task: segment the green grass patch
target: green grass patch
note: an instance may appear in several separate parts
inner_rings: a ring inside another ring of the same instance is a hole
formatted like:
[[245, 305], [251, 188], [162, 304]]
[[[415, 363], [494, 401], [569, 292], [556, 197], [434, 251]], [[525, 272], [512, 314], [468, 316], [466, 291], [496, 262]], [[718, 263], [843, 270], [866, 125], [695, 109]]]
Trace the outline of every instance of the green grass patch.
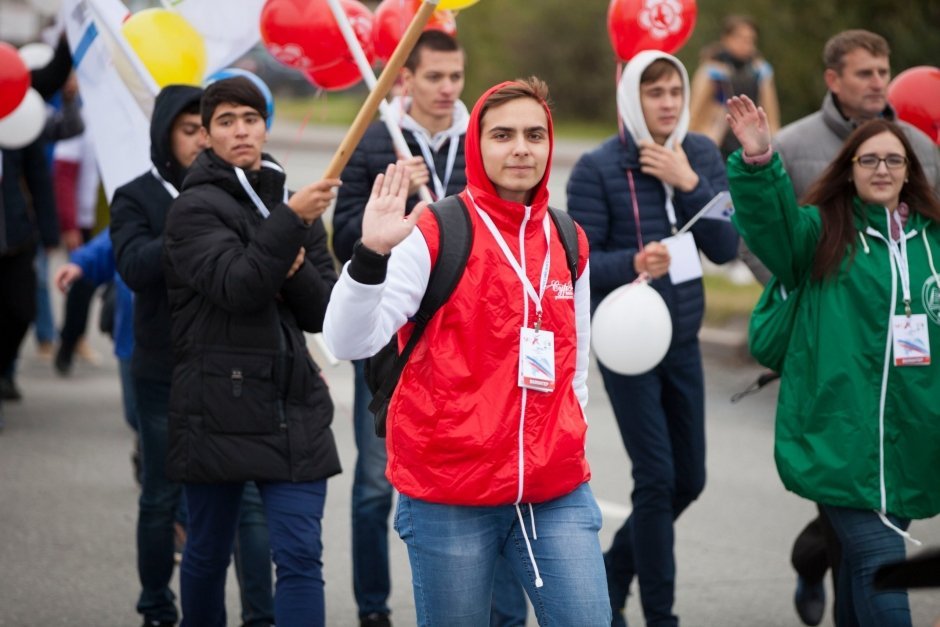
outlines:
[[706, 299], [705, 322], [711, 326], [724, 326], [737, 320], [747, 320], [762, 291], [762, 286], [756, 282], [741, 285], [733, 282], [723, 275], [705, 275], [703, 279], [706, 293]]

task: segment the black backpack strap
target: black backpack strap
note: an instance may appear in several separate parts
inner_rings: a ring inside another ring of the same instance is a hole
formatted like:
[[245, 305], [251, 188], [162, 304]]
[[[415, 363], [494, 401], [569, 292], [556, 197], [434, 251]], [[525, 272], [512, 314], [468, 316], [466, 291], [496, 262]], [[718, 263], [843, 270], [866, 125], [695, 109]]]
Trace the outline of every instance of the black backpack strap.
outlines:
[[576, 224], [569, 214], [564, 211], [549, 207], [549, 213], [561, 238], [562, 243], [565, 250], [567, 263], [572, 277], [572, 287], [574, 287], [578, 277], [579, 249], [579, 244]]
[[439, 248], [437, 260], [431, 270], [428, 285], [418, 310], [412, 319], [415, 326], [401, 353], [397, 356], [393, 368], [374, 395], [368, 408], [376, 415], [390, 400], [410, 356], [432, 317], [449, 298], [463, 274], [472, 247], [472, 226], [467, 209], [458, 196], [449, 196], [428, 206], [438, 222], [439, 234]]

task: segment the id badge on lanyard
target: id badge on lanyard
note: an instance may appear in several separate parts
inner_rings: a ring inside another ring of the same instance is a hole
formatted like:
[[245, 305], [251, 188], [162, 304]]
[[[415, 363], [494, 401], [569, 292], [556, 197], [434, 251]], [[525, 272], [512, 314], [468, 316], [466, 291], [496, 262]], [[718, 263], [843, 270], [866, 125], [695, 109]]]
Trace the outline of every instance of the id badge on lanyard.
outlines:
[[554, 333], [541, 328], [542, 310], [541, 302], [547, 285], [550, 266], [550, 231], [548, 214], [542, 219], [546, 242], [546, 254], [541, 273], [540, 289], [537, 293], [525, 273], [525, 252], [522, 237], [520, 233], [520, 254], [523, 266], [515, 258], [490, 217], [474, 203], [476, 211], [516, 273], [526, 293], [526, 298], [532, 300], [536, 308], [537, 320], [533, 329], [523, 325], [520, 331], [518, 378], [518, 385], [523, 388], [544, 392], [552, 392], [555, 387]]
[[520, 356], [518, 385], [521, 387], [544, 392], [550, 392], [554, 390], [555, 384], [554, 336], [552, 331], [528, 328], [522, 328], [520, 335]]

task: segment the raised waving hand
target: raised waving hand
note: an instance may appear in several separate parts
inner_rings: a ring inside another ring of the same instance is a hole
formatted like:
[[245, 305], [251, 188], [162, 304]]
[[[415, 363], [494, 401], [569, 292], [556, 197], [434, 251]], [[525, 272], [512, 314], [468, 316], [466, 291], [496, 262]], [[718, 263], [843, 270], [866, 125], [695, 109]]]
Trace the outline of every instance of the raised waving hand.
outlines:
[[747, 95], [731, 97], [726, 104], [728, 112], [726, 117], [731, 129], [741, 145], [745, 155], [752, 156], [762, 155], [769, 150], [771, 136], [767, 116], [763, 109], [755, 104]]
[[410, 214], [406, 215], [406, 202], [408, 197], [410, 177], [409, 167], [402, 162], [389, 165], [385, 173], [377, 176], [363, 214], [362, 229], [362, 243], [366, 248], [381, 254], [388, 254], [392, 248], [402, 241], [410, 234], [427, 205], [423, 202], [416, 205]]

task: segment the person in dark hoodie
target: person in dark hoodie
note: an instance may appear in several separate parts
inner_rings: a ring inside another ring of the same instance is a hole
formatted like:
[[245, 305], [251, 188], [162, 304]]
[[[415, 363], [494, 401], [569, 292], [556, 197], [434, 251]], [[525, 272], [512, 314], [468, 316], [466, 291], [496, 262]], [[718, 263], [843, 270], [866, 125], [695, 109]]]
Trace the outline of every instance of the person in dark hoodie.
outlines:
[[657, 51], [642, 51], [627, 64], [618, 86], [616, 104], [625, 130], [579, 158], [567, 185], [569, 213], [583, 226], [591, 245], [591, 287], [594, 307], [611, 292], [645, 274], [652, 278], [649, 285], [659, 292], [669, 309], [673, 329], [670, 347], [663, 360], [650, 371], [630, 377], [598, 365], [633, 469], [632, 513], [617, 533], [604, 559], [615, 626], [624, 625], [623, 610], [632, 580], [637, 577], [646, 625], [661, 627], [678, 625], [678, 618], [672, 613], [675, 591], [674, 521], [705, 488], [705, 407], [703, 369], [698, 337], [704, 310], [704, 291], [701, 275], [674, 282], [668, 274], [672, 262], [698, 263], [700, 249], [714, 264], [735, 259], [739, 237], [729, 221], [700, 219], [686, 234], [689, 252], [683, 260], [674, 260], [665, 241], [691, 220], [716, 194], [729, 188], [719, 150], [703, 135], [687, 132], [689, 82], [685, 68], [676, 57]]
[[306, 346], [304, 332], [319, 332], [336, 275], [321, 217], [331, 201], [339, 179], [327, 179], [305, 186], [288, 198], [283, 169], [261, 149], [266, 139], [264, 97], [249, 79], [239, 77], [217, 81], [206, 89], [201, 106], [202, 134], [210, 146], [196, 158], [168, 215], [164, 247], [175, 359], [170, 405], [170, 451], [167, 468], [171, 478], [183, 482], [189, 513], [189, 532], [180, 575], [183, 624], [195, 627], [225, 625], [224, 588], [244, 481], [257, 481], [264, 506], [276, 570], [275, 621], [278, 627], [323, 625], [325, 620], [322, 563], [321, 524], [328, 478], [341, 470], [331, 428], [333, 406], [327, 386]]
[[[576, 278], [567, 263], [565, 248], [548, 212], [548, 187], [553, 138], [546, 84], [536, 78], [501, 83], [484, 92], [472, 110], [466, 136], [467, 187], [456, 197], [464, 206], [474, 234], [465, 270], [453, 293], [428, 324], [404, 370], [387, 409], [388, 478], [400, 494], [395, 528], [408, 547], [418, 625], [488, 626], [496, 565], [504, 558], [527, 592], [540, 625], [608, 626], [611, 620], [598, 535], [602, 516], [588, 484], [590, 471], [585, 454], [590, 289], [586, 237], [579, 227]], [[334, 291], [324, 325], [324, 337], [331, 350], [340, 358], [362, 358], [378, 351], [397, 330], [400, 342], [412, 332], [408, 319], [417, 312], [443, 244], [434, 214], [421, 203], [405, 218], [409, 171], [400, 161], [377, 178], [363, 216], [361, 238]], [[525, 366], [534, 362], [543, 369], [536, 373]]]
[[[199, 108], [202, 92], [201, 88], [173, 84], [164, 88], [156, 98], [151, 125], [151, 170], [116, 190], [111, 207], [111, 237], [119, 274], [135, 293], [134, 310], [135, 343], [131, 360], [133, 386], [136, 394], [143, 468], [137, 532], [138, 571], [142, 588], [136, 610], [144, 616], [144, 625], [174, 625], [179, 618], [170, 584], [174, 566], [174, 523], [181, 497], [181, 486], [167, 477], [166, 466], [168, 447], [168, 412], [173, 364], [169, 304], [162, 260], [166, 214], [182, 183], [187, 169], [206, 145], [200, 130]], [[245, 625], [269, 625], [274, 622], [268, 533], [256, 488], [245, 491], [240, 525], [237, 566], [242, 592], [242, 615]]]

